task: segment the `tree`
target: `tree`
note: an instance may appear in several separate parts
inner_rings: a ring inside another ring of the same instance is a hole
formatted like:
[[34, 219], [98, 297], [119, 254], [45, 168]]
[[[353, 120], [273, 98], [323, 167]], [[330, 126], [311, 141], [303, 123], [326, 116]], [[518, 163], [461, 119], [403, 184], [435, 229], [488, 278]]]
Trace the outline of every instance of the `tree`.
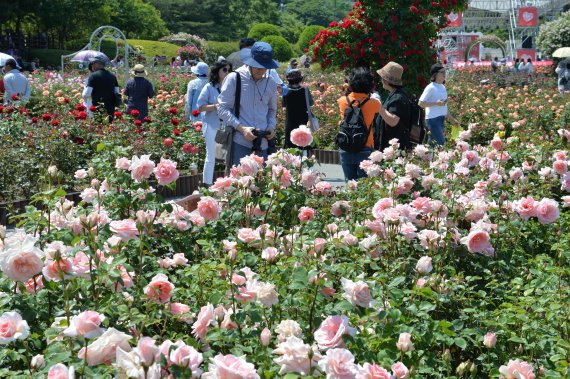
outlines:
[[266, 42], [272, 46], [274, 54], [274, 58], [280, 62], [284, 62], [288, 60], [292, 57], [293, 53], [292, 49], [290, 45], [284, 37], [275, 35], [270, 35], [263, 37], [261, 41]]
[[312, 0], [289, 0], [286, 4], [285, 12], [292, 14], [306, 25], [312, 24], [315, 25], [327, 26], [331, 21], [338, 20], [345, 16], [350, 9], [345, 2], [338, 0], [310, 1]]
[[540, 28], [537, 40], [537, 45], [543, 53], [549, 56], [558, 48], [563, 47], [570, 46], [570, 12], [564, 13], [558, 18], [550, 22], [543, 24]]
[[315, 59], [320, 62], [323, 68], [334, 66], [344, 69], [354, 66], [357, 62], [366, 61], [376, 70], [390, 61], [396, 61], [404, 67], [404, 82], [407, 88], [417, 92], [426, 85], [430, 66], [436, 59], [434, 44], [439, 30], [447, 25], [446, 13], [462, 11], [467, 5], [467, 0], [364, 0], [355, 2], [352, 10], [341, 23], [331, 22], [330, 27], [319, 32], [315, 41], [311, 46]]
[[310, 25], [306, 26], [301, 34], [297, 43], [298, 47], [303, 50], [309, 47], [310, 43], [317, 35], [320, 31], [321, 30], [325, 29], [325, 28], [319, 25]]
[[146, 3], [141, 0], [117, 0], [112, 3], [113, 8], [110, 23], [125, 33], [128, 38], [151, 39], [156, 39], [169, 33], [165, 23], [161, 18], [159, 11], [150, 4]]
[[265, 23], [260, 23], [252, 26], [248, 33], [248, 37], [256, 40], [260, 40], [264, 37], [274, 35], [281, 36], [279, 29], [276, 25]]

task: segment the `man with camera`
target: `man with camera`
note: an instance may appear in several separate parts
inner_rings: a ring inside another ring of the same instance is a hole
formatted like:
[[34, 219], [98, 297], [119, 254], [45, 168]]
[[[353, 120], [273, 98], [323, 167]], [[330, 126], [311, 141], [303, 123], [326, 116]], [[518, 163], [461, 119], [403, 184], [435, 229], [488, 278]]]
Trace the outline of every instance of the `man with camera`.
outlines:
[[[267, 158], [271, 145], [275, 146], [275, 136], [277, 108], [277, 94], [275, 80], [266, 74], [269, 69], [279, 68], [279, 63], [273, 59], [272, 46], [264, 42], [256, 42], [251, 49], [251, 55], [244, 60], [244, 65], [226, 77], [222, 85], [221, 92], [218, 98], [218, 115], [225, 124], [235, 129], [231, 152], [231, 165], [239, 165], [240, 159], [254, 152], [257, 155]], [[236, 90], [240, 90], [239, 113], [239, 118], [235, 116], [234, 106]], [[237, 89], [237, 75], [240, 75], [240, 85]]]

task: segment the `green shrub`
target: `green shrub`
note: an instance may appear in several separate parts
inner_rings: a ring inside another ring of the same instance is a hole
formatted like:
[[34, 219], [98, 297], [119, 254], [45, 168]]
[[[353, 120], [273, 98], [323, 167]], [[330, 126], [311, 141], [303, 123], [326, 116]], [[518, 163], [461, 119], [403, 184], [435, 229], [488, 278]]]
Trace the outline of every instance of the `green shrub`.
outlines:
[[35, 58], [38, 58], [40, 66], [44, 67], [51, 66], [61, 66], [61, 55], [67, 55], [73, 53], [73, 51], [56, 49], [29, 49], [28, 58], [30, 61]]
[[272, 24], [264, 23], [260, 23], [258, 24], [254, 24], [250, 30], [248, 34], [248, 38], [253, 38], [258, 41], [262, 39], [267, 36], [281, 36], [278, 26]]
[[196, 35], [181, 32], [160, 38], [159, 41], [174, 44], [179, 46], [183, 46], [192, 45], [202, 50], [206, 49], [207, 43], [203, 38]]
[[566, 12], [556, 19], [550, 22], [545, 23], [541, 25], [537, 39], [537, 45], [544, 54], [548, 56], [552, 54], [557, 48], [568, 46], [570, 41], [570, 12]]
[[304, 29], [299, 38], [297, 42], [297, 46], [303, 53], [305, 49], [309, 47], [310, 43], [310, 41], [314, 39], [320, 30], [324, 29], [325, 28], [319, 25], [309, 25], [304, 28]]
[[290, 45], [285, 38], [280, 36], [274, 35], [263, 37], [262, 41], [268, 43], [272, 46], [274, 54], [274, 58], [279, 61], [282, 62], [288, 61], [293, 55], [292, 49]]
[[214, 41], [208, 41], [207, 46], [205, 52], [205, 61], [209, 63], [215, 62], [219, 56], [227, 57], [233, 52], [239, 50], [239, 41], [226, 42]]
[[178, 52], [179, 46], [170, 43], [157, 41], [141, 40], [137, 40], [127, 39], [128, 43], [132, 46], [140, 46], [144, 50], [144, 54], [148, 57], [152, 57], [156, 55], [162, 56], [166, 56], [168, 60], [173, 57], [176, 57]]

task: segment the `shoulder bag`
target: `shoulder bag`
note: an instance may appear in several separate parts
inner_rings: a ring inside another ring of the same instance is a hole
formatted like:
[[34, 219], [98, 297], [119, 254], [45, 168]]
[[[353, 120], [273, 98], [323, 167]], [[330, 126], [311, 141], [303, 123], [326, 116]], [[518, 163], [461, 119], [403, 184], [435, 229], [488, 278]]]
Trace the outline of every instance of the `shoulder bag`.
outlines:
[[320, 128], [319, 122], [315, 115], [312, 112], [311, 107], [309, 101], [309, 92], [308, 88], [305, 88], [305, 97], [307, 110], [308, 118], [308, 126], [313, 134], [314, 133]]
[[[229, 168], [229, 164], [231, 160], [231, 151], [235, 130], [231, 125], [222, 124], [216, 133], [215, 139], [216, 145], [216, 152], [215, 156], [216, 160], [224, 161], [226, 164], [226, 168]], [[241, 87], [241, 79], [240, 74], [236, 71], [236, 87], [234, 105], [234, 115], [239, 119], [240, 109]]]

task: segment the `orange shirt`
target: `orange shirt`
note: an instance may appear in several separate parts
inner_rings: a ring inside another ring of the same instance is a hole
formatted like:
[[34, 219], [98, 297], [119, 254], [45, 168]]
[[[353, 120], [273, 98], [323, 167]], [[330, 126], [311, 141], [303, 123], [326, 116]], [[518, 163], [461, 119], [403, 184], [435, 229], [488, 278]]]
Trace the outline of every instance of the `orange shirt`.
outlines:
[[[363, 114], [364, 120], [369, 129], [372, 125], [375, 115], [380, 112], [381, 103], [376, 99], [370, 98], [364, 105], [361, 109]], [[349, 106], [344, 95], [337, 100], [340, 108], [341, 119], [344, 119], [345, 109]], [[361, 102], [370, 95], [363, 93], [350, 93], [348, 96], [350, 101], [357, 100]], [[370, 131], [367, 142], [366, 146], [370, 148], [374, 148], [374, 142], [373, 131]]]

